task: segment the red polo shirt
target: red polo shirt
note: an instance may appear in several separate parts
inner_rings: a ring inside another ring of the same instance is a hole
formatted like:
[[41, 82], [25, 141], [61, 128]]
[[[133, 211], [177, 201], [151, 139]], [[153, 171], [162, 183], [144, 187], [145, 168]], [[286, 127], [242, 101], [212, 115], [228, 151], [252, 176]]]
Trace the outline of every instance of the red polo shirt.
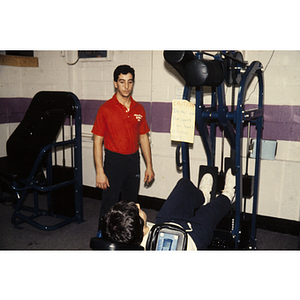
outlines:
[[104, 147], [110, 151], [126, 155], [135, 153], [139, 148], [139, 136], [147, 133], [150, 131], [146, 121], [146, 114], [143, 106], [135, 101], [131, 98], [131, 103], [129, 111], [118, 101], [115, 94], [112, 99], [108, 100], [99, 108], [92, 131], [93, 134], [104, 137]]

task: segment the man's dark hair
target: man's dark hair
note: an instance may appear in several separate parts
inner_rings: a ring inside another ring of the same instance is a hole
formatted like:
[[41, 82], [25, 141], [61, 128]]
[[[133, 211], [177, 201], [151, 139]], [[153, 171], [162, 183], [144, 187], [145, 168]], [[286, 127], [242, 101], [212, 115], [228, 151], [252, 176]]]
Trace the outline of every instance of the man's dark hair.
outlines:
[[142, 242], [143, 236], [143, 231], [144, 223], [143, 219], [139, 215], [139, 210], [134, 202], [129, 202], [121, 201], [111, 207], [109, 211], [104, 217], [102, 230], [102, 234], [103, 238], [108, 239], [115, 242], [120, 242], [134, 245], [138, 245]]
[[115, 69], [114, 74], [114, 81], [117, 82], [118, 80], [118, 78], [120, 74], [124, 74], [125, 75], [129, 73], [132, 74], [132, 80], [134, 81], [135, 76], [135, 72], [133, 68], [128, 65], [120, 65]]

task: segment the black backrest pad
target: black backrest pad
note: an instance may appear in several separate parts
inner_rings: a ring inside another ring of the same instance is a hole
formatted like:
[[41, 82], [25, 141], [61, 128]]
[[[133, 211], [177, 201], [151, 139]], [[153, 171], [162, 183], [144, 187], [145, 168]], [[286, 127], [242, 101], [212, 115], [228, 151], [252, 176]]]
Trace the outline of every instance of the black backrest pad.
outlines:
[[17, 174], [22, 177], [28, 177], [31, 171], [35, 161], [40, 151], [46, 146], [56, 140], [60, 127], [64, 124], [65, 116], [65, 111], [62, 109], [50, 109], [45, 111], [38, 111], [28, 110], [25, 115], [25, 116], [8, 140], [6, 144], [8, 158], [12, 162], [12, 166], [15, 172], [17, 169]]
[[64, 124], [66, 116], [75, 116], [76, 112], [76, 107], [78, 100], [72, 93], [55, 91], [51, 92], [40, 91], [34, 96], [27, 110], [23, 119], [8, 140], [6, 145], [7, 153], [13, 173], [26, 178], [30, 173], [39, 152], [47, 145], [56, 140], [60, 127]]
[[43, 111], [43, 112], [50, 109], [62, 109], [64, 110], [66, 115], [71, 115], [75, 116], [76, 112], [75, 103], [73, 96], [72, 98], [72, 93], [64, 92], [52, 91], [54, 92], [42, 92], [44, 91], [37, 93], [32, 100], [29, 106], [28, 111]]

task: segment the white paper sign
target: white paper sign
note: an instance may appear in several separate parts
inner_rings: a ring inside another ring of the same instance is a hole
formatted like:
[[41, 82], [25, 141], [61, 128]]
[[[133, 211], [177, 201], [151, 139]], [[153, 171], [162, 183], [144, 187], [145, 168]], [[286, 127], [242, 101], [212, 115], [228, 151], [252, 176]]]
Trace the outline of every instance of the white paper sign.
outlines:
[[195, 123], [195, 108], [194, 104], [186, 100], [172, 100], [172, 107], [171, 130], [171, 140], [185, 142], [189, 143], [193, 143], [194, 139]]

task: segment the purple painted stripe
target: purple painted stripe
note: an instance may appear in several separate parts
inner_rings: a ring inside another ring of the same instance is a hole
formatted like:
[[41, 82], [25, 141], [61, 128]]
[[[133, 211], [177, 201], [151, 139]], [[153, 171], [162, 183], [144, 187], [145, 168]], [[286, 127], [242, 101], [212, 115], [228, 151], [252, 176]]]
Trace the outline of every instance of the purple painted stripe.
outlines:
[[32, 99], [28, 98], [0, 98], [0, 124], [7, 123], [11, 123], [20, 122], [23, 118], [26, 111]]
[[81, 103], [82, 119], [82, 124], [89, 125], [93, 125], [99, 108], [105, 101], [101, 100], [81, 100], [80, 103]]
[[171, 119], [172, 109], [172, 103], [157, 102], [153, 102], [155, 103], [152, 103], [152, 114], [149, 118], [151, 119], [150, 125], [151, 123], [151, 130], [154, 132], [170, 132]]
[[[82, 113], [82, 124], [89, 125], [93, 125], [99, 108], [105, 101], [106, 100], [80, 100]], [[145, 107], [145, 109], [147, 118], [147, 121], [150, 127], [151, 122], [151, 118], [148, 117], [151, 116], [151, 104], [150, 102], [146, 102], [141, 104]]]
[[[270, 105], [265, 105], [264, 110], [264, 122], [263, 139], [294, 141], [300, 141], [300, 106]], [[170, 129], [172, 108], [172, 103], [168, 102], [141, 102], [145, 109], [147, 117], [147, 121], [152, 132], [169, 133]], [[0, 123], [12, 123], [21, 121], [30, 103], [31, 99], [27, 98], [0, 98]], [[81, 100], [82, 114], [82, 124], [89, 125], [93, 125], [98, 109], [106, 100]], [[255, 105], [247, 105], [246, 109], [250, 109], [255, 108]], [[216, 135], [220, 136], [219, 131]]]

